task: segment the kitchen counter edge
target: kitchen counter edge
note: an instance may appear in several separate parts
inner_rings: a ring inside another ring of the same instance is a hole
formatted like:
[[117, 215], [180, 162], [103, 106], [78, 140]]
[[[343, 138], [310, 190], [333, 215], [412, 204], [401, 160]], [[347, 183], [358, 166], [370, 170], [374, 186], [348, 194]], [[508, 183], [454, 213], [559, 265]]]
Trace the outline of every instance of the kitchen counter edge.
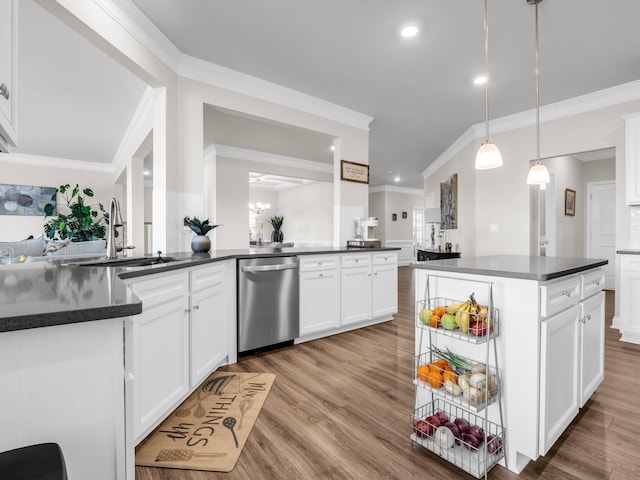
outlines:
[[[248, 249], [218, 250], [203, 254], [181, 253], [166, 255], [177, 259], [169, 263], [141, 267], [64, 265], [59, 261], [26, 264], [28, 269], [23, 264], [2, 266], [0, 270], [0, 285], [5, 285], [5, 295], [15, 288], [15, 294], [21, 296], [20, 302], [11, 303], [11, 308], [6, 308], [9, 304], [0, 298], [0, 333], [136, 315], [142, 313], [142, 303], [128, 287], [123, 280], [178, 270], [221, 261], [250, 258], [342, 253], [372, 253], [384, 251], [399, 251], [399, 247], [359, 248], [325, 247], [311, 248], [285, 248], [277, 249], [265, 247]], [[46, 277], [59, 272], [65, 272], [69, 274], [65, 284], [66, 289], [76, 288], [71, 299], [61, 300], [61, 295], [56, 291], [58, 301], [53, 305], [47, 305], [37, 312], [42, 291], [34, 291], [30, 297], [24, 285], [40, 285]], [[76, 305], [68, 305], [75, 300]]]

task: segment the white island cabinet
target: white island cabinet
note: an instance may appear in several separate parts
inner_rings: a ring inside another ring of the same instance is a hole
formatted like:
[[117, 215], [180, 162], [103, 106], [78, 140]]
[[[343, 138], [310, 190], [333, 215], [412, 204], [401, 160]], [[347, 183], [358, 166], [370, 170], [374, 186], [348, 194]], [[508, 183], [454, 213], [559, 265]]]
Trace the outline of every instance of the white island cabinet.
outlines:
[[300, 337], [340, 327], [340, 282], [339, 255], [309, 255], [300, 257], [299, 266], [300, 323]]
[[500, 314], [500, 335], [496, 339], [504, 406], [504, 418], [502, 423], [497, 405], [488, 406], [488, 420], [504, 424], [508, 469], [520, 474], [528, 462], [546, 454], [602, 381], [604, 374], [604, 274], [602, 267], [607, 260], [551, 257], [505, 256], [491, 256], [415, 263], [417, 301], [424, 299], [428, 284], [431, 297], [442, 297], [464, 301], [473, 291], [477, 297], [490, 299]]
[[620, 315], [617, 319], [616, 326], [620, 330], [621, 336], [621, 341], [640, 344], [640, 315], [638, 312], [638, 308], [635, 304], [636, 297], [640, 291], [640, 251], [618, 251], [620, 266]]

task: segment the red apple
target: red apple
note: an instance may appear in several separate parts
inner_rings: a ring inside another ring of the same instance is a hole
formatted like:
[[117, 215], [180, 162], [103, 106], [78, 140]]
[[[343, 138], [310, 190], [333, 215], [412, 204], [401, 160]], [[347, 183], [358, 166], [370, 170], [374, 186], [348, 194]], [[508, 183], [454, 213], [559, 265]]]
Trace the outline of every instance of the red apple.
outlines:
[[484, 322], [480, 321], [472, 321], [469, 327], [469, 331], [472, 335], [477, 336], [485, 336], [486, 334], [486, 325]]

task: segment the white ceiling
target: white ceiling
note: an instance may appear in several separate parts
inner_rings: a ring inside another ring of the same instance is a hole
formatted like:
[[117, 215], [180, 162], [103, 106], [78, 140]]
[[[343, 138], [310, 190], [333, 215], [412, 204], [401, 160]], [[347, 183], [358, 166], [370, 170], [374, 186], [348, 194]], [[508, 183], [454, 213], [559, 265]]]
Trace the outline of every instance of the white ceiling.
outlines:
[[[326, 0], [320, 3], [307, 0], [182, 0], [178, 1], [132, 0], [181, 52], [371, 115], [370, 152], [371, 184], [391, 184], [397, 174], [400, 186], [422, 188], [421, 172], [471, 125], [484, 121], [484, 89], [471, 81], [484, 70], [482, 0]], [[48, 15], [29, 0], [20, 1], [20, 151], [102, 162], [111, 161], [145, 85], [55, 19], [40, 18]], [[544, 0], [540, 5], [540, 103], [544, 105], [640, 79], [640, 0]], [[496, 118], [535, 107], [534, 47], [534, 8], [522, 0], [489, 0], [490, 54], [490, 117]], [[413, 39], [399, 38], [399, 27], [410, 21], [418, 23], [422, 31]], [[291, 155], [303, 158], [312, 158], [314, 152]]]

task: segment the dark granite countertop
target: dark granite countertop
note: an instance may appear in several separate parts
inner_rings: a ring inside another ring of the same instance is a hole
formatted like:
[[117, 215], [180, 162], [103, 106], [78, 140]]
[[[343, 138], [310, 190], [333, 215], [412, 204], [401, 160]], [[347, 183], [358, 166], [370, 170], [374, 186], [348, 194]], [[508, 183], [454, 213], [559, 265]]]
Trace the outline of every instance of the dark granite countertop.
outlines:
[[349, 249], [337, 247], [302, 248], [280, 248], [258, 247], [253, 248], [230, 250], [219, 250], [204, 254], [178, 253], [166, 255], [177, 259], [172, 262], [141, 267], [111, 266], [80, 266], [74, 263], [88, 261], [87, 257], [68, 261], [60, 260], [8, 265], [0, 265], [0, 332], [5, 332], [134, 315], [142, 313], [142, 303], [121, 279], [138, 277], [231, 259], [259, 257], [362, 252], [392, 251], [400, 248], [375, 248]]
[[640, 249], [622, 249], [616, 251], [617, 254], [634, 255], [640, 255]]
[[519, 255], [497, 255], [489, 256], [417, 262], [410, 265], [417, 268], [448, 272], [473, 274], [480, 275], [545, 281], [565, 276], [601, 266], [606, 265], [609, 261], [602, 259], [574, 258], [566, 257], [546, 257]]

